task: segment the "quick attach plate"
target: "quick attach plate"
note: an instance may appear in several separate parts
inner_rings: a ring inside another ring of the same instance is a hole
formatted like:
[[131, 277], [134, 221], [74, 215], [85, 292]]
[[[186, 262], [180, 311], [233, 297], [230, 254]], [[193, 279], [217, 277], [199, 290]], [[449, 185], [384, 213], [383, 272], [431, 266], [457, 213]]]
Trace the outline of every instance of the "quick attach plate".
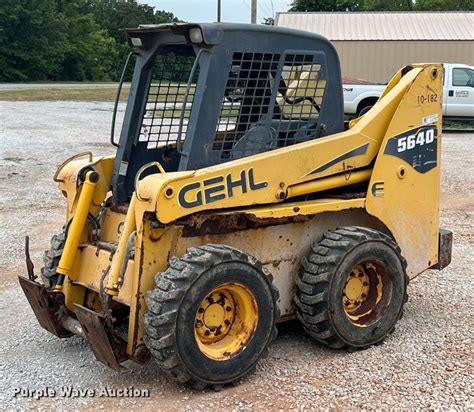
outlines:
[[59, 321], [60, 302], [64, 302], [64, 296], [61, 292], [48, 290], [45, 286], [22, 276], [19, 276], [19, 283], [40, 325], [49, 332], [61, 338], [69, 337], [73, 335], [71, 332], [63, 328]]
[[126, 342], [117, 335], [109, 336], [105, 317], [101, 314], [91, 310], [79, 304], [75, 304], [75, 313], [83, 329], [84, 334], [92, 349], [96, 358], [101, 362], [115, 370], [120, 371], [125, 369], [119, 364], [129, 358], [126, 356]]

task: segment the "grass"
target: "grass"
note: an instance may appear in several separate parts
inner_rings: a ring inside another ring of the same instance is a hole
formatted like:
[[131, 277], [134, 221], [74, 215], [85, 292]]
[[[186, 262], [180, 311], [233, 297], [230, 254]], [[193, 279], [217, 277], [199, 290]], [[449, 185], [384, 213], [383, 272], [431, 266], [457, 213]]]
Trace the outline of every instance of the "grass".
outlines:
[[[95, 101], [112, 102], [116, 99], [117, 87], [97, 87], [57, 88], [46, 88], [40, 88], [0, 91], [0, 101]], [[179, 102], [183, 100], [185, 89], [185, 84], [179, 87], [175, 84], [162, 83], [160, 87], [152, 87], [150, 90], [152, 100], [155, 94], [159, 93], [158, 101], [163, 102], [167, 101], [171, 103], [173, 100], [173, 96], [177, 96], [176, 100]], [[128, 84], [123, 86], [120, 101], [127, 101], [130, 88]], [[190, 90], [191, 96], [194, 92], [194, 86]]]
[[[117, 89], [113, 87], [98, 87], [94, 88], [55, 88], [33, 89], [27, 89], [8, 91], [0, 91], [0, 101], [99, 101], [112, 102], [115, 100]], [[129, 91], [129, 87], [124, 85], [121, 95], [121, 101], [126, 101]]]
[[474, 128], [474, 120], [459, 121], [447, 120], [443, 122], [443, 130], [467, 130], [472, 131]]
[[19, 163], [24, 160], [26, 160], [20, 157], [11, 156], [7, 156], [9, 157], [6, 157], [2, 160], [11, 161], [17, 163]]

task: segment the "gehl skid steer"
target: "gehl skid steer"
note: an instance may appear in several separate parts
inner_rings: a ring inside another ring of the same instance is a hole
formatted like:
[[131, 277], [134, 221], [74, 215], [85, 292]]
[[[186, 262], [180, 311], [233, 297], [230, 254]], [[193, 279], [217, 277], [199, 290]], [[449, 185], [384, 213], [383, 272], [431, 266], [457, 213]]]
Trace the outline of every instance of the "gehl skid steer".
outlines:
[[334, 47], [322, 36], [299, 31], [254, 25], [214, 24], [173, 24], [126, 29], [136, 62], [120, 137], [115, 156], [94, 158], [91, 152], [74, 156], [60, 166], [54, 178], [67, 201], [66, 222], [63, 231], [52, 238], [51, 249], [44, 254], [43, 284], [36, 282], [27, 248], [28, 279], [20, 276], [21, 285], [41, 326], [63, 339], [74, 334], [85, 337], [98, 360], [119, 371], [127, 358], [143, 364], [152, 356], [160, 368], [179, 381], [200, 388], [234, 383], [251, 371], [267, 353], [278, 322], [298, 318], [310, 336], [330, 348], [355, 350], [377, 344], [392, 332], [406, 302], [408, 280], [429, 268], [441, 269], [450, 263], [452, 233], [439, 229], [442, 69], [440, 64], [412, 64], [395, 73], [378, 102], [365, 115], [344, 126], [340, 64]]

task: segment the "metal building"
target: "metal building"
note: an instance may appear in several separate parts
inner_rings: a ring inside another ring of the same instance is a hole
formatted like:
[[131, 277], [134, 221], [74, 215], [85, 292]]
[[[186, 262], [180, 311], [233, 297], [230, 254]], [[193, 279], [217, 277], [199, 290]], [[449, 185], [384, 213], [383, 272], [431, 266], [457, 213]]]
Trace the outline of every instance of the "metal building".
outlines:
[[341, 63], [342, 73], [345, 77], [363, 79], [386, 83], [397, 70], [407, 64], [419, 62], [437, 62], [474, 64], [474, 12], [369, 12], [363, 13], [343, 12], [329, 13], [319, 12], [315, 13], [303, 12], [284, 12], [277, 13], [275, 25], [303, 30], [321, 34], [331, 40], [338, 51]]

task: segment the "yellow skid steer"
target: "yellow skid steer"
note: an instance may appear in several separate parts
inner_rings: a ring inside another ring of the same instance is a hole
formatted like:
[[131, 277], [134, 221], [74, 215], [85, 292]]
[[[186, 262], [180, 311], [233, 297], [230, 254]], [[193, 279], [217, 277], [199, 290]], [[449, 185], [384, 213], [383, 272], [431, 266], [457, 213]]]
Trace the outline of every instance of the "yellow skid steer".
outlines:
[[397, 71], [372, 109], [345, 128], [339, 59], [333, 45], [321, 36], [300, 31], [265, 26], [229, 24], [172, 24], [126, 29], [135, 67], [119, 141], [110, 140], [116, 147], [116, 156], [96, 157], [88, 152], [73, 156], [60, 166], [54, 177], [66, 199], [65, 228], [53, 237], [41, 271], [42, 283], [37, 282], [27, 248], [28, 278], [20, 276], [20, 283], [41, 326], [62, 339], [75, 334], [86, 338], [98, 360], [119, 371], [127, 358], [143, 364], [153, 356], [160, 368], [178, 381], [200, 387], [231, 384], [253, 370], [276, 337], [276, 323], [298, 317], [311, 337], [332, 348], [357, 350], [380, 342], [392, 332], [407, 299], [407, 281], [429, 268], [441, 269], [450, 263], [452, 233], [439, 228], [441, 121], [443, 69], [440, 64], [412, 64]]

